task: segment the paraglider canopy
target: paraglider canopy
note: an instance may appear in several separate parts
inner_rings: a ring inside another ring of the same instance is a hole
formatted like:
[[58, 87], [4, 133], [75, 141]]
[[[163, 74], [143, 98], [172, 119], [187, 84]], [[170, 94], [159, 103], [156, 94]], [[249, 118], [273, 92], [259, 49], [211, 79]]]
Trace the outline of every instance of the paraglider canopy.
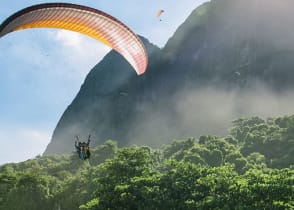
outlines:
[[38, 28], [42, 27], [51, 28], [57, 28], [69, 30], [81, 33], [87, 35], [100, 41], [112, 48], [124, 57], [131, 65], [139, 75], [144, 73], [147, 67], [148, 62], [148, 58], [146, 50], [140, 38], [130, 29], [124, 24], [114, 17], [99, 10], [92, 8], [80, 5], [65, 3], [46, 3], [44, 4], [35, 5], [21, 10], [6, 19], [0, 26], [0, 37], [14, 31], [31, 28]]
[[158, 17], [161, 22], [161, 20], [160, 16], [161, 16], [163, 12], [164, 14], [164, 10], [160, 9], [160, 11], [159, 9], [156, 15], [157, 19]]

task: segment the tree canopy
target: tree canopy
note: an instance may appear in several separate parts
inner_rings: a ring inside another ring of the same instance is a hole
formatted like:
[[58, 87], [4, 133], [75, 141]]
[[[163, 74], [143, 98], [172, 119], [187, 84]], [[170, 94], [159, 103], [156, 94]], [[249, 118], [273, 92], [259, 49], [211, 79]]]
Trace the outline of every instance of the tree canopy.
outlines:
[[0, 209], [30, 210], [41, 209], [47, 210], [69, 209], [73, 210], [78, 209], [88, 210], [105, 209], [294, 209], [294, 116], [284, 117], [262, 119], [258, 117], [244, 118], [233, 121], [233, 125], [228, 134], [224, 136], [203, 135], [198, 138], [176, 139], [171, 144], [158, 148], [153, 148], [135, 145], [119, 148], [116, 142], [110, 140], [92, 149], [91, 160], [81, 161], [76, 154], [55, 156], [39, 156], [33, 159], [18, 163], [5, 164], [0, 167]]

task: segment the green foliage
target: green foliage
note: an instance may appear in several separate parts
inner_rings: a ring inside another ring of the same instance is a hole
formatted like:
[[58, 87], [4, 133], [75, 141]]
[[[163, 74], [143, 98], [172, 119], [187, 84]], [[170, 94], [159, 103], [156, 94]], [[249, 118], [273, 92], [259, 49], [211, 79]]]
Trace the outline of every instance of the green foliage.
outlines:
[[1, 203], [1, 209], [29, 210], [30, 209], [52, 209], [49, 201], [50, 197], [49, 180], [46, 176], [29, 172], [25, 172], [17, 175], [17, 179], [14, 185], [8, 190], [6, 192], [3, 203]]
[[164, 158], [172, 158], [172, 157], [181, 159], [181, 155], [183, 155], [182, 153], [193, 146], [194, 144], [194, 139], [185, 139], [183, 140], [177, 140], [173, 141], [171, 145], [166, 146], [166, 147], [163, 152]]
[[4, 206], [8, 199], [7, 193], [13, 188], [15, 187], [17, 181], [16, 176], [15, 174], [9, 173], [3, 172], [5, 173], [1, 173], [0, 178], [0, 206]]
[[90, 210], [94, 208], [95, 206], [99, 205], [99, 201], [98, 198], [96, 198], [88, 202], [84, 205], [82, 205], [78, 208], [85, 210]]
[[91, 165], [99, 165], [99, 164], [104, 162], [106, 159], [110, 159], [114, 157], [114, 155], [118, 148], [117, 147], [117, 142], [110, 140], [109, 140], [104, 143], [104, 144], [99, 146], [95, 148], [91, 151], [91, 156], [92, 156], [89, 161]]
[[265, 120], [255, 117], [247, 119], [240, 119], [233, 122], [233, 127], [228, 136], [220, 137], [209, 135], [201, 136], [197, 142], [194, 138], [177, 140], [161, 149], [135, 146], [118, 148], [117, 143], [113, 141], [109, 141], [92, 149], [91, 160], [81, 161], [75, 153], [71, 155], [37, 157], [31, 160], [16, 164], [7, 164], [0, 167], [0, 209], [30, 210], [45, 209], [51, 210], [66, 209], [76, 210], [119, 209], [277, 209], [294, 209], [294, 182], [293, 157], [294, 151], [293, 138], [294, 116], [273, 119]]

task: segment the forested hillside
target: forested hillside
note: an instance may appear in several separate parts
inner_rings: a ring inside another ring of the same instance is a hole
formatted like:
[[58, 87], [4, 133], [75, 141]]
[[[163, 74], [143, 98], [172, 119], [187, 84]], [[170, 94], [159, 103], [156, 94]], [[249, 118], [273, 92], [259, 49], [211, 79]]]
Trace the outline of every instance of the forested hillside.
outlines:
[[0, 167], [0, 209], [19, 210], [69, 210], [81, 209], [85, 210], [102, 209], [259, 209], [294, 209], [294, 116], [262, 119], [258, 117], [239, 119], [234, 121], [228, 135], [223, 137], [208, 135], [202, 136], [198, 139], [192, 138], [174, 140], [171, 144], [156, 148], [152, 148], [145, 146], [132, 146], [119, 148], [116, 142], [110, 140], [92, 149], [92, 155], [89, 161], [83, 161], [79, 159], [76, 153], [70, 155], [37, 157], [31, 160], [15, 164], [7, 164]]

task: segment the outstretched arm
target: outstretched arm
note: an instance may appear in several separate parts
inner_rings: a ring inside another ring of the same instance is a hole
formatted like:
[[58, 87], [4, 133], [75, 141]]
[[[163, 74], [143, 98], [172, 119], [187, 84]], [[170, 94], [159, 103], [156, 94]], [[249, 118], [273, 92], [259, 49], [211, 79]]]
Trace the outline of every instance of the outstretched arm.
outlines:
[[78, 150], [80, 149], [78, 144], [76, 140], [75, 142], [75, 147], [76, 151], [80, 151]]
[[90, 141], [91, 135], [90, 136], [89, 134], [88, 139], [87, 145], [89, 146], [91, 139]]
[[77, 142], [80, 142], [78, 135], [75, 136], [77, 140]]
[[80, 143], [78, 136], [76, 134], [76, 138], [77, 140], [75, 142], [75, 146], [76, 150], [79, 150], [79, 141]]

